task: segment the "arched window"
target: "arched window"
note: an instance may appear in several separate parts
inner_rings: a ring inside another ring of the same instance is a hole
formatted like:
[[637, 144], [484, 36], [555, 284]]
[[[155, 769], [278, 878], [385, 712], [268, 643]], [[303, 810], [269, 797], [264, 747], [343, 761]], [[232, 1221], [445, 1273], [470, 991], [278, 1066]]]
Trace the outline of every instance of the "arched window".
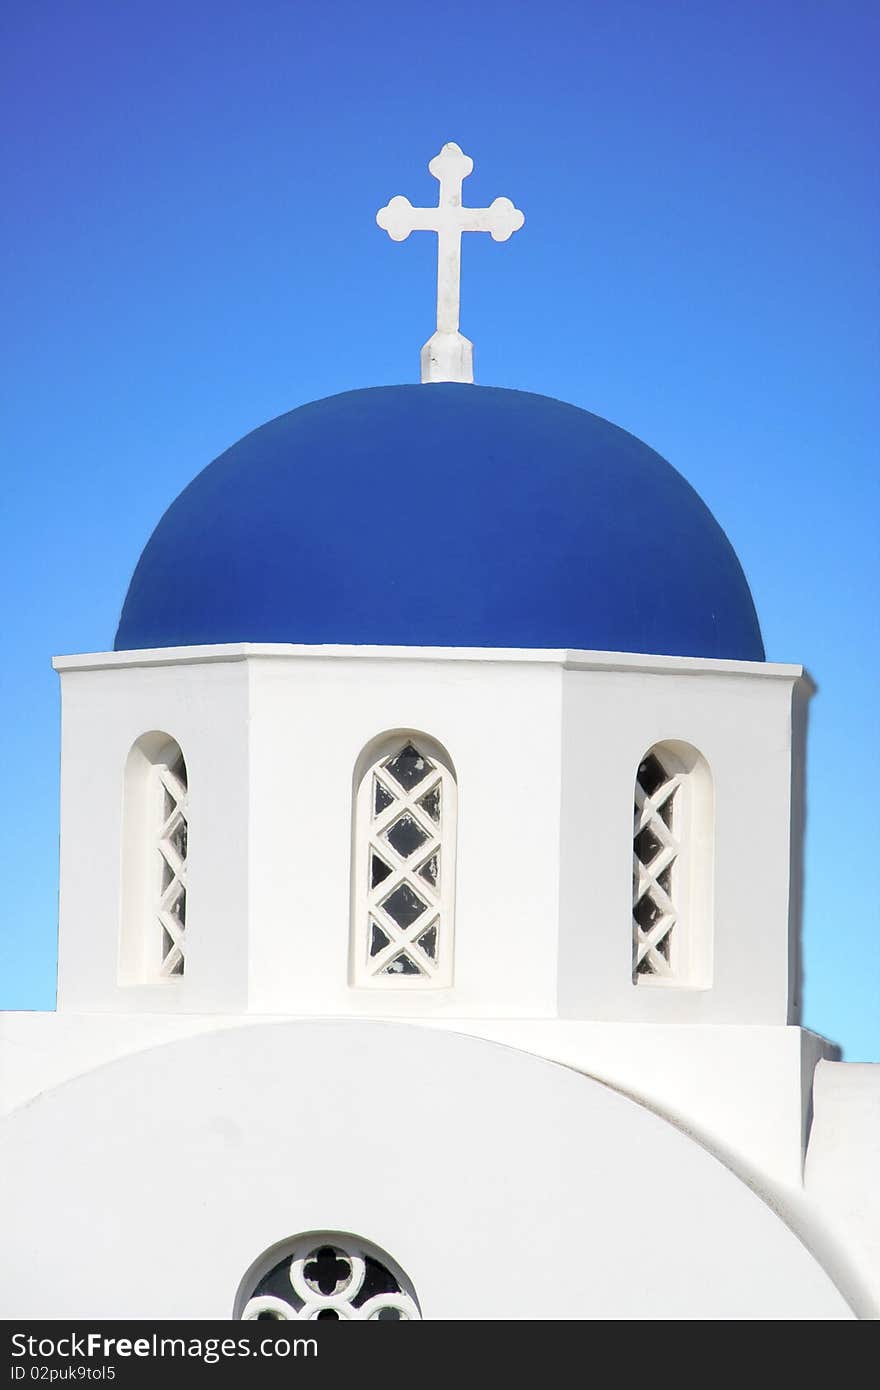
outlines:
[[180, 977], [185, 973], [186, 955], [188, 824], [188, 773], [180, 744], [164, 733], [152, 732], [136, 740], [126, 763], [123, 845], [123, 911], [120, 972], [122, 983], [146, 983]]
[[439, 744], [418, 732], [390, 734], [370, 745], [359, 761], [355, 773], [352, 914], [351, 983], [382, 987], [447, 986], [452, 983], [457, 791], [451, 760]]
[[639, 764], [635, 782], [633, 846], [633, 936], [632, 976], [634, 984], [667, 984], [706, 987], [711, 983], [711, 934], [713, 833], [713, 802], [711, 776], [704, 758], [687, 743], [668, 742], [653, 746]]
[[421, 1314], [412, 1284], [402, 1270], [385, 1252], [355, 1236], [334, 1232], [305, 1234], [273, 1248], [258, 1259], [245, 1276], [236, 1299], [234, 1315], [237, 1320], [421, 1320]]

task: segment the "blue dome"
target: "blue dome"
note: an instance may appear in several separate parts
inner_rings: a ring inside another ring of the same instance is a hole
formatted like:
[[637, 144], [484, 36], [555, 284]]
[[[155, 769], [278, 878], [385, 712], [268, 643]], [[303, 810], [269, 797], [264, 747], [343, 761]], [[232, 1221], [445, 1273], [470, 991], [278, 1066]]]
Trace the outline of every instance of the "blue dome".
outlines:
[[256, 429], [203, 470], [166, 511], [140, 557], [124, 605], [115, 643], [117, 650], [237, 642], [599, 649], [642, 653], [763, 660], [763, 645], [751, 594], [733, 548], [705, 505], [681, 475], [644, 443], [595, 415], [548, 397], [455, 383], [361, 389], [307, 404]]

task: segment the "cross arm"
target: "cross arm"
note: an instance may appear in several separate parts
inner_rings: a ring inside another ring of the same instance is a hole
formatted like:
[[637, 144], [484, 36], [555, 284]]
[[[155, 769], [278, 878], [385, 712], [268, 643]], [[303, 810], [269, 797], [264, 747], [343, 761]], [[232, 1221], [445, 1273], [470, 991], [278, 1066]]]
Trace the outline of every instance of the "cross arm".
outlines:
[[495, 242], [507, 241], [524, 223], [524, 214], [507, 197], [497, 197], [488, 208], [460, 208], [460, 226], [462, 231], [482, 231], [489, 232]]
[[405, 196], [397, 195], [375, 215], [379, 227], [387, 231], [392, 240], [403, 242], [414, 230], [441, 231], [439, 215], [442, 209], [414, 207]]
[[489, 232], [496, 242], [505, 241], [524, 224], [524, 215], [507, 197], [497, 197], [488, 208], [451, 207], [442, 206], [430, 208], [414, 207], [405, 196], [398, 195], [377, 213], [376, 220], [379, 227], [385, 230], [394, 241], [404, 241], [412, 231], [423, 230], [438, 232], [449, 230], [454, 232], [475, 231]]

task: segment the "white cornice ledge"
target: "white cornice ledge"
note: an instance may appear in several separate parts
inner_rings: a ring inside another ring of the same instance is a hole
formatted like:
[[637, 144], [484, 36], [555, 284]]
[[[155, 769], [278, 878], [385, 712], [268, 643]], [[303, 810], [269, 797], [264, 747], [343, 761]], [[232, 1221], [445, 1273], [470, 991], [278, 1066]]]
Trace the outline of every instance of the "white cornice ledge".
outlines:
[[556, 665], [567, 670], [615, 671], [704, 675], [719, 674], [794, 681], [804, 677], [810, 680], [802, 665], [706, 658], [560, 649], [512, 649], [508, 648], [312, 645], [261, 643], [237, 643], [233, 644], [175, 647], [61, 656], [53, 658], [53, 668], [59, 672], [89, 670], [231, 662], [253, 659], [295, 659], [474, 662], [484, 664]]

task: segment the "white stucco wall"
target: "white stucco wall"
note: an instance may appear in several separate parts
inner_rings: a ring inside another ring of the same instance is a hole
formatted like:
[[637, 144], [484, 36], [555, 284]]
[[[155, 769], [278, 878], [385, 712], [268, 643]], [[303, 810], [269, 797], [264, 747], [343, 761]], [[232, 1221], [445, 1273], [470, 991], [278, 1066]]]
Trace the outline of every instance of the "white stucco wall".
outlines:
[[[249, 779], [249, 692], [247, 664], [235, 661], [205, 662], [173, 666], [165, 664], [65, 671], [62, 687], [62, 711], [58, 1009], [78, 1010], [229, 1012], [247, 1008]], [[180, 744], [186, 758], [190, 784], [190, 851], [188, 869], [190, 902], [198, 905], [188, 940], [189, 966], [186, 977], [149, 986], [119, 985], [123, 854], [123, 799], [125, 767], [132, 744], [147, 731], [166, 732]]]
[[[565, 1065], [614, 1087], [653, 1108], [691, 1134], [743, 1176], [775, 1190], [800, 1190], [810, 1114], [813, 1069], [818, 1058], [835, 1056], [835, 1049], [825, 1040], [798, 1028], [596, 1023], [556, 1020], [426, 1019], [422, 1025], [480, 1036]], [[260, 1015], [171, 1014], [0, 1013], [0, 1116], [77, 1076], [146, 1049], [218, 1029], [260, 1024]]]
[[[255, 657], [251, 660], [251, 941], [249, 998], [251, 1010], [274, 1013], [360, 1013], [543, 1014], [555, 1009], [560, 775], [558, 740], [561, 695], [558, 670], [549, 663], [341, 656], [335, 658]], [[413, 990], [382, 991], [348, 988], [353, 772], [362, 749], [383, 732], [396, 729], [426, 732], [449, 752], [459, 784], [454, 983], [450, 990], [432, 991], [415, 1000]], [[547, 811], [529, 815], [525, 803]]]
[[[718, 669], [710, 663], [676, 662], [665, 667], [579, 666], [575, 656], [563, 674], [559, 1008], [566, 1016], [642, 1021], [781, 1024], [791, 1020], [789, 915], [792, 802], [792, 691], [799, 681], [788, 668], [757, 668], [746, 663], [726, 663], [732, 669]], [[632, 816], [632, 787], [637, 765], [652, 745], [677, 740], [696, 747], [708, 764], [714, 791], [714, 843], [709, 886], [711, 987], [671, 989], [647, 979], [634, 989], [630, 980], [631, 944], [625, 932], [612, 929], [631, 911], [632, 846], [621, 831]]]
[[[878, 1316], [880, 1295], [871, 1188], [876, 1082], [820, 1069], [806, 1189], [802, 1181], [814, 1064], [835, 1049], [791, 1024], [797, 1017], [804, 713], [812, 686], [799, 667], [595, 653], [241, 646], [59, 658], [63, 697], [59, 1014], [0, 1016], [0, 1114], [5, 1113], [3, 1163], [31, 1215], [36, 1185], [49, 1181], [37, 1149], [74, 1135], [73, 1159], [48, 1207], [70, 1236], [79, 1219], [61, 1210], [78, 1171], [108, 1261], [124, 1258], [87, 1173], [89, 1150], [117, 1216], [181, 1121], [187, 1084], [203, 1092], [183, 1133], [196, 1172], [212, 1168], [198, 1116], [220, 1137], [243, 1187], [268, 1174], [267, 1200], [287, 1212], [282, 1173], [259, 1152], [259, 1137], [294, 1156], [287, 1167], [313, 1193], [331, 1190], [299, 1156], [301, 1110], [319, 1147], [364, 1144], [396, 1173], [394, 1152], [414, 1140], [429, 1172], [455, 1171], [448, 1207], [432, 1207], [441, 1231], [461, 1208], [508, 1268], [519, 1258], [486, 1186], [495, 1171], [523, 1207], [543, 1261], [557, 1262], [563, 1238], [614, 1263], [610, 1229], [584, 1196], [568, 1155], [602, 1149], [602, 1180], [618, 1168], [615, 1146], [685, 1145], [657, 1186], [684, 1209], [687, 1181], [695, 1181], [703, 1228], [684, 1234], [682, 1258], [703, 1269], [732, 1238], [724, 1210], [738, 1217], [723, 1311], [681, 1312], [694, 1295], [681, 1269], [669, 1280], [667, 1317], [845, 1316], [817, 1265], [776, 1218], [763, 1234], [771, 1206], [804, 1240], [861, 1316]], [[388, 730], [424, 731], [449, 751], [458, 778], [459, 816], [455, 972], [450, 990], [353, 990], [348, 983], [353, 770], [363, 747]], [[715, 823], [708, 918], [697, 926], [711, 935], [711, 988], [632, 986], [630, 925], [632, 792], [635, 768], [649, 746], [672, 740], [697, 747], [712, 769]], [[132, 743], [154, 729], [179, 741], [189, 766], [190, 806], [186, 976], [160, 985], [120, 985], [124, 767]], [[222, 1269], [225, 1299], [260, 1250], [305, 1228], [351, 1229], [390, 1251], [421, 1288], [397, 1215], [383, 1226], [358, 1178], [339, 1211], [294, 1203], [282, 1230], [268, 1208], [251, 1229], [233, 1220], [231, 1246], [244, 1265]], [[623, 1277], [604, 1294], [532, 1296], [533, 1310], [474, 1312], [444, 1301], [453, 1266], [418, 1221], [412, 1260], [443, 1276], [433, 1316], [641, 1316], [623, 1308]], [[204, 1207], [218, 1213], [232, 1199], [230, 1171], [206, 1176]], [[755, 1258], [779, 1277], [749, 1283], [743, 1250], [756, 1219]], [[153, 1298], [163, 1256], [155, 1247], [136, 1298]], [[641, 1242], [671, 1239], [650, 1200]], [[466, 1185], [460, 1157], [474, 1141], [484, 1147]], [[415, 1109], [412, 1134], [393, 1110], [398, 1094]], [[290, 1112], [278, 1125], [255, 1116], [261, 1102]], [[103, 1295], [81, 1309], [137, 1310]], [[638, 1130], [618, 1140], [619, 1115], [639, 1115]], [[76, 1315], [65, 1294], [44, 1316]], [[128, 1177], [107, 1171], [105, 1153], [129, 1165]], [[493, 1133], [460, 1128], [477, 1111]], [[554, 1174], [550, 1193], [535, 1197], [542, 1171]], [[418, 1031], [388, 1026], [394, 1018], [424, 1024]], [[542, 1119], [534, 1135], [523, 1117], [529, 1108]], [[480, 1201], [496, 1214], [480, 1226]], [[321, 1094], [342, 1111], [321, 1113]], [[367, 1115], [357, 1095], [378, 1099]], [[619, 1189], [604, 1190], [613, 1212]], [[239, 1142], [250, 1156], [236, 1168]]]
[[[63, 693], [60, 1008], [80, 1010], [384, 1015], [426, 1017], [564, 1017], [648, 1022], [783, 1024], [792, 1020], [791, 872], [792, 697], [807, 684], [799, 667], [593, 653], [241, 646], [59, 658]], [[364, 744], [390, 729], [424, 731], [448, 749], [458, 777], [459, 799], [454, 983], [450, 989], [384, 991], [380, 1010], [372, 991], [348, 986], [352, 772]], [[647, 748], [663, 738], [693, 743], [708, 759], [715, 785], [715, 833], [709, 920], [696, 925], [713, 939], [712, 988], [632, 986], [630, 917], [632, 796], [636, 766]], [[117, 976], [120, 894], [122, 772], [131, 743], [151, 728], [165, 730], [180, 742], [191, 774], [187, 975], [155, 986], [120, 987]]]
[[352, 1021], [262, 1024], [197, 1037], [141, 1052], [39, 1096], [0, 1124], [4, 1181], [0, 1209], [5, 1255], [0, 1267], [0, 1310], [9, 1318], [161, 1317], [228, 1317], [241, 1277], [262, 1250], [300, 1231], [331, 1228], [356, 1233], [386, 1249], [409, 1273], [427, 1318], [833, 1319], [853, 1316], [819, 1264], [769, 1207], [709, 1154], [654, 1114], [572, 1070], [493, 1044], [441, 1031]]
[[837, 1063], [825, 1059], [816, 1066], [814, 1077], [814, 1115], [805, 1167], [806, 1198], [822, 1212], [865, 1286], [872, 1289], [876, 1308], [875, 1317], [880, 1317], [880, 1134], [880, 1064]]

